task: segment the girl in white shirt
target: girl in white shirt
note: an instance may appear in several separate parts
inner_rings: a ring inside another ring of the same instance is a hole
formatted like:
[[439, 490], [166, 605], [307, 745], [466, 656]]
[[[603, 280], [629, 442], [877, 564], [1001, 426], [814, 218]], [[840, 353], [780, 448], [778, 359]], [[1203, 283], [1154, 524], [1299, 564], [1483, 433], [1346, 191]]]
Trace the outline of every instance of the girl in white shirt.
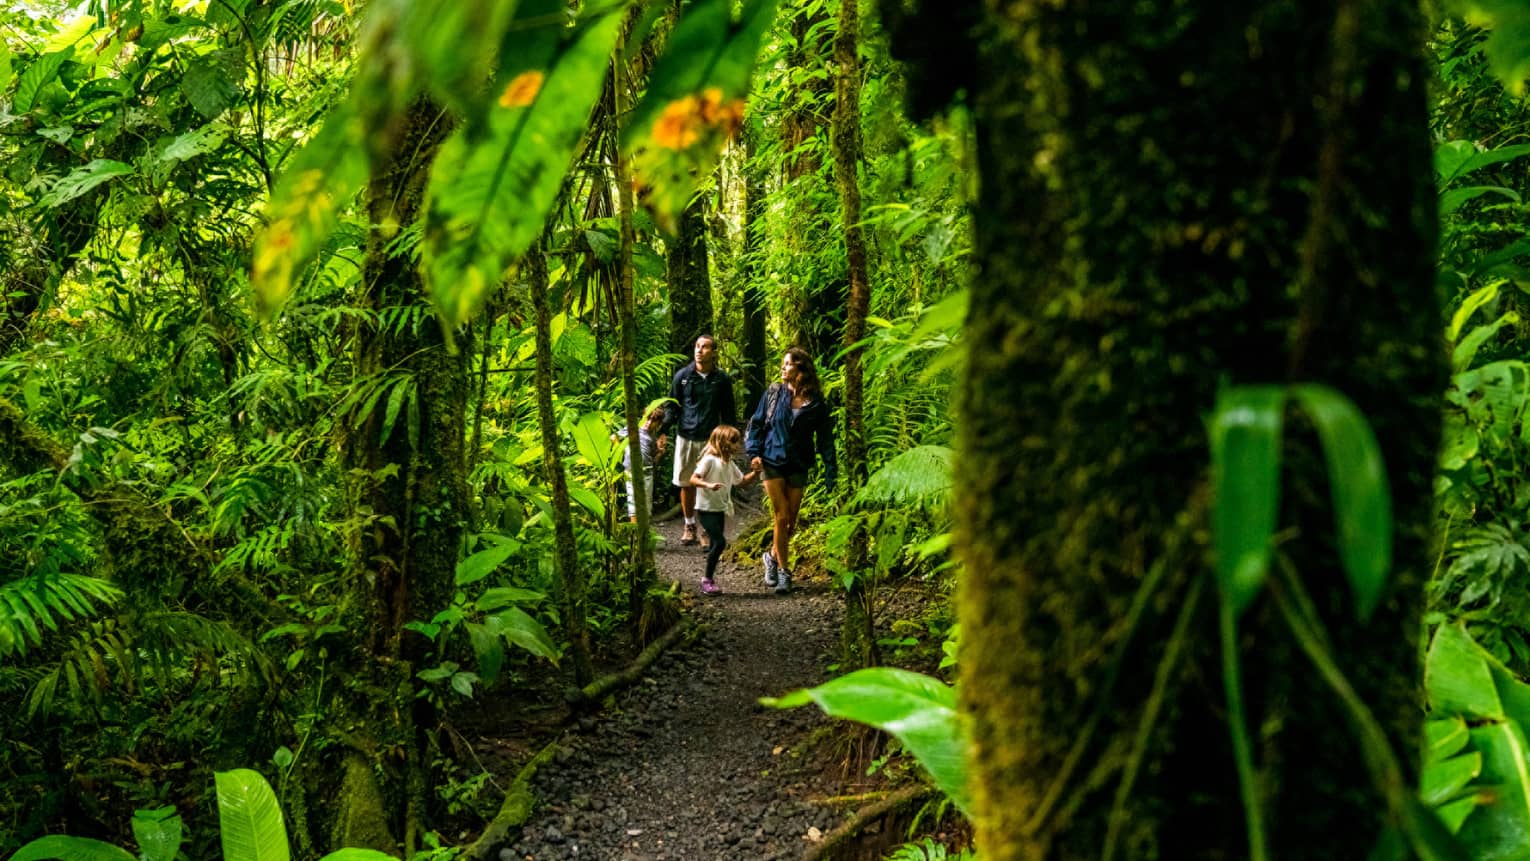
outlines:
[[700, 587], [703, 594], [714, 595], [721, 592], [714, 579], [717, 563], [727, 543], [724, 535], [726, 518], [733, 510], [731, 494], [733, 487], [747, 485], [758, 477], [758, 469], [744, 474], [732, 460], [742, 445], [741, 433], [731, 425], [720, 425], [713, 430], [703, 451], [703, 455], [688, 482], [698, 490], [696, 504], [697, 516], [710, 541], [706, 559], [705, 573]]

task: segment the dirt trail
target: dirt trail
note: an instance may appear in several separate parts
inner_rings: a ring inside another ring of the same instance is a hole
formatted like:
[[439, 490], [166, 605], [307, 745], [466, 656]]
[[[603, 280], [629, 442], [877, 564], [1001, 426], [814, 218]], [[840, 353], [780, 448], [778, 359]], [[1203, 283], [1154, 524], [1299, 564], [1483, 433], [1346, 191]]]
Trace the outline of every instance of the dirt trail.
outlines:
[[[834, 783], [836, 767], [800, 754], [815, 728], [827, 721], [814, 707], [782, 711], [757, 706], [757, 699], [824, 681], [838, 633], [841, 600], [821, 584], [806, 583], [788, 596], [775, 596], [764, 586], [759, 562], [735, 567], [726, 554], [717, 579], [724, 593], [706, 598], [697, 591], [705, 559], [698, 547], [681, 547], [679, 518], [657, 527], [663, 538], [656, 555], [660, 576], [678, 582], [705, 634], [688, 647], [670, 652], [652, 667], [648, 679], [617, 696], [615, 707], [596, 718], [582, 721], [537, 780], [539, 810], [514, 844], [500, 853], [501, 861], [569, 859], [656, 861], [663, 859], [796, 859], [811, 841], [838, 822], [839, 812], [816, 803]], [[745, 508], [728, 524], [730, 536], [759, 511]]]

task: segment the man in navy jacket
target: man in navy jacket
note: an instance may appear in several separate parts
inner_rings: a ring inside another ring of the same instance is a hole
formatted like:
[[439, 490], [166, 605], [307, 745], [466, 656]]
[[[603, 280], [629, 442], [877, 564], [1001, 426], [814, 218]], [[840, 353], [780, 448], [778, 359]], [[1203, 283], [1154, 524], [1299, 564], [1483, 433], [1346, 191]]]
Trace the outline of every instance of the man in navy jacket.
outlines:
[[[715, 339], [709, 334], [701, 334], [694, 343], [694, 361], [677, 371], [672, 380], [669, 403], [666, 408], [664, 428], [676, 425], [677, 438], [674, 453], [673, 483], [679, 490], [684, 526], [681, 543], [688, 545], [697, 544], [695, 503], [696, 489], [688, 483], [712, 430], [721, 424], [736, 424], [736, 406], [732, 378], [718, 367]], [[666, 437], [660, 436], [661, 445]]]

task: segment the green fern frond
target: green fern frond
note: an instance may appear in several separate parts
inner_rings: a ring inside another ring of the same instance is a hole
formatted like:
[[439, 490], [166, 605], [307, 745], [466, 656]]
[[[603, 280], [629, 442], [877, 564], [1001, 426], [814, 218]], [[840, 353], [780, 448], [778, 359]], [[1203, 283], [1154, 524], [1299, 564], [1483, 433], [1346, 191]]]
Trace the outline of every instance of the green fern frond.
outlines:
[[858, 507], [912, 506], [931, 511], [944, 507], [952, 489], [952, 450], [944, 446], [934, 445], [921, 445], [904, 452], [891, 459], [874, 473], [855, 497], [854, 504]]
[[123, 596], [121, 590], [105, 580], [84, 575], [63, 573], [40, 573], [0, 585], [0, 658], [24, 655], [29, 648], [41, 645], [45, 636], [42, 629], [58, 633], [60, 619], [70, 622], [96, 615], [102, 607], [113, 605]]

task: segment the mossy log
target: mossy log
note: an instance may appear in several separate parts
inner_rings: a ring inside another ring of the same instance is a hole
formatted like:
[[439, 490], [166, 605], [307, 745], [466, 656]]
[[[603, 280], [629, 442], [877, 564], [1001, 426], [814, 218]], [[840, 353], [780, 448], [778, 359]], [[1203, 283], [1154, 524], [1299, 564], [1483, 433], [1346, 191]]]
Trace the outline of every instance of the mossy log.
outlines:
[[486, 858], [494, 848], [504, 843], [511, 830], [523, 826], [529, 819], [534, 809], [535, 801], [530, 785], [538, 769], [551, 759], [558, 747], [559, 739], [554, 739], [521, 768], [508, 790], [498, 812], [477, 840], [464, 849], [461, 857], [470, 861]]
[[928, 786], [918, 785], [887, 794], [876, 801], [857, 810], [848, 821], [828, 833], [821, 842], [809, 846], [801, 856], [801, 861], [828, 861], [841, 856], [841, 850], [851, 848], [868, 826], [885, 818], [911, 809], [936, 797], [937, 791]]
[[691, 632], [700, 631], [691, 619], [683, 619], [646, 647], [628, 666], [617, 672], [601, 676], [583, 687], [571, 692], [568, 698], [570, 705], [577, 708], [594, 706], [610, 694], [635, 682], [642, 677], [647, 668], [666, 650]]

